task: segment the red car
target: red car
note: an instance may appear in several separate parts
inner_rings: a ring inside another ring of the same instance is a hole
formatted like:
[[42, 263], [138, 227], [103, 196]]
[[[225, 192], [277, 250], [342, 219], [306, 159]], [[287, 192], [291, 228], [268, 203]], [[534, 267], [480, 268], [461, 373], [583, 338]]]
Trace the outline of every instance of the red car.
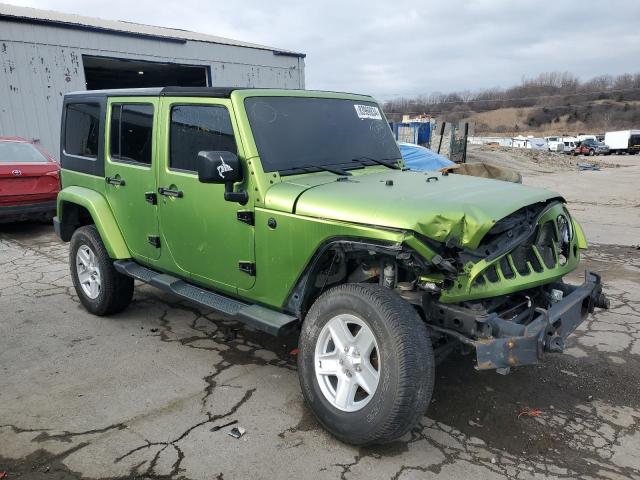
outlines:
[[20, 137], [0, 137], [0, 223], [12, 222], [30, 219], [50, 220], [56, 211], [56, 198], [60, 188], [60, 168], [58, 163], [52, 156], [41, 149], [32, 142]]

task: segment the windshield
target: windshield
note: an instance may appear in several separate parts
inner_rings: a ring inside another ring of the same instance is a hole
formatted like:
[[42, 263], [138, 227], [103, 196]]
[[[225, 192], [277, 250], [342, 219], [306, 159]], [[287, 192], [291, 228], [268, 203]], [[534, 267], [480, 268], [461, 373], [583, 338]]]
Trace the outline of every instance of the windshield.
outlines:
[[0, 163], [29, 163], [46, 162], [48, 161], [46, 157], [32, 145], [27, 143], [11, 142], [0, 142]]
[[278, 171], [282, 174], [299, 173], [317, 167], [329, 166], [344, 169], [357, 168], [363, 165], [374, 165], [378, 161], [392, 161], [402, 158], [390, 128], [376, 103], [367, 101], [324, 98], [286, 97], [250, 97], [245, 100], [245, 107], [264, 170], [268, 172]]

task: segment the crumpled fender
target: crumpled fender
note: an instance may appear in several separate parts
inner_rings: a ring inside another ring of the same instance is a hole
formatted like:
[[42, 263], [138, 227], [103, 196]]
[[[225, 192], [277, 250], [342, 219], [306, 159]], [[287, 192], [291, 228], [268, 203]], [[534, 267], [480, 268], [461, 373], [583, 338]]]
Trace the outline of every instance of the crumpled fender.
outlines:
[[132, 258], [109, 205], [104, 196], [94, 190], [77, 186], [69, 186], [60, 191], [57, 198], [57, 219], [61, 224], [65, 224], [65, 203], [76, 204], [86, 208], [91, 216], [104, 244], [109, 256], [114, 259], [123, 259]]

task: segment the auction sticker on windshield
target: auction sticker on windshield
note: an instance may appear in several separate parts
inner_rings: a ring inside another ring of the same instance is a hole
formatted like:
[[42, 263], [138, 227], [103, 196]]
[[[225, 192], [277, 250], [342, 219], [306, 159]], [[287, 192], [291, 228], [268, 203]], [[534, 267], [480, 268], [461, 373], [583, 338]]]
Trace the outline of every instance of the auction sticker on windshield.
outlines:
[[354, 104], [355, 109], [359, 118], [362, 119], [368, 118], [370, 119], [381, 120], [382, 118], [381, 114], [377, 106], [362, 105]]

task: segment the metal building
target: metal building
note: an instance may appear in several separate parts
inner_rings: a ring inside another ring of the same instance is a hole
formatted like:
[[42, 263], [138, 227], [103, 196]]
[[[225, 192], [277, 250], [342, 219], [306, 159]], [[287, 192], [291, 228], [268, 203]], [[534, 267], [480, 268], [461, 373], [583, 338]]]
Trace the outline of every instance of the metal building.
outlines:
[[39, 141], [42, 146], [57, 157], [59, 152], [59, 130], [63, 95], [67, 92], [92, 89], [164, 86], [228, 86], [304, 88], [304, 54], [194, 32], [118, 21], [110, 21], [50, 11], [0, 4], [0, 136], [15, 135]]

